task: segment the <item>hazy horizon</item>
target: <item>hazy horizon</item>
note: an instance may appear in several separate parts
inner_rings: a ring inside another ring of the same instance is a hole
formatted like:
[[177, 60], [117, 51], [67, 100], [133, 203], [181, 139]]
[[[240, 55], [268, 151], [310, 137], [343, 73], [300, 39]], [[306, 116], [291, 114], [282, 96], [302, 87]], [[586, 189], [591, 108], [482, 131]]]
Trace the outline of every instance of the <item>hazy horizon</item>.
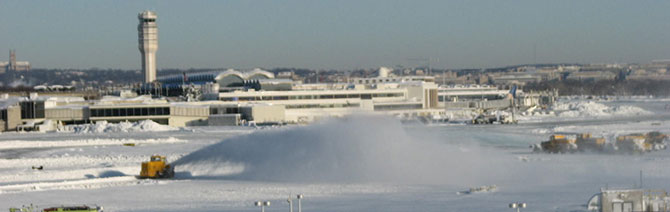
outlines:
[[93, 68], [135, 70], [140, 69], [140, 54], [137, 48], [137, 13], [147, 9], [158, 12], [159, 48], [157, 55], [158, 69], [176, 69], [229, 67], [241, 69], [260, 67], [265, 68], [291, 67], [300, 68], [346, 70], [401, 65], [406, 67], [425, 66], [429, 57], [431, 66], [439, 69], [486, 68], [535, 63], [648, 63], [653, 60], [670, 58], [670, 49], [664, 45], [670, 34], [670, 13], [666, 13], [670, 1], [495, 1], [347, 1], [301, 1], [57, 1], [0, 1], [0, 62], [9, 60], [8, 49], [16, 49], [18, 61], [30, 61], [34, 68], [85, 69]]

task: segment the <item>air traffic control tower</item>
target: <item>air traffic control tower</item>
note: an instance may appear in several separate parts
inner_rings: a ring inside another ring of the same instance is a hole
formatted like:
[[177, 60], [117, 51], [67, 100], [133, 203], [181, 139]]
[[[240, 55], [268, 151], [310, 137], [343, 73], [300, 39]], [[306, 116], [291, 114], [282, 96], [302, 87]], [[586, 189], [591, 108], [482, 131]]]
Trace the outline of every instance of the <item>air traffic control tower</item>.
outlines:
[[138, 14], [139, 23], [138, 28], [139, 46], [139, 50], [142, 55], [142, 70], [145, 76], [144, 83], [150, 83], [156, 80], [156, 52], [158, 48], [158, 37], [157, 35], [158, 31], [156, 21], [157, 17], [156, 13], [152, 11], [147, 10], [142, 12]]

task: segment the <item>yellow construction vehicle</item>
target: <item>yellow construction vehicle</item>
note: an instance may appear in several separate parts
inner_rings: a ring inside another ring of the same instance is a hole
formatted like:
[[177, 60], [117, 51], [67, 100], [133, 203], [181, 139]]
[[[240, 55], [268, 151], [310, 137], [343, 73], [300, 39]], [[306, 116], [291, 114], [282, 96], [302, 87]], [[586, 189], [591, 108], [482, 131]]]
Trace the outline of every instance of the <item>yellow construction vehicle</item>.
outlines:
[[570, 138], [566, 135], [559, 134], [555, 134], [550, 136], [550, 140], [541, 143], [541, 150], [550, 153], [558, 153], [573, 152], [577, 150], [576, 140], [574, 138]]
[[668, 135], [660, 133], [661, 132], [655, 131], [653, 131], [646, 134], [645, 135], [647, 140], [646, 141], [652, 144], [663, 144], [664, 142], [668, 137]]
[[139, 178], [172, 178], [174, 175], [174, 168], [170, 163], [169, 165], [165, 156], [155, 155], [150, 156], [150, 161], [144, 162], [141, 165], [141, 170]]
[[640, 134], [630, 134], [628, 135], [617, 136], [616, 139], [616, 145], [619, 149], [621, 151], [631, 153], [639, 153], [648, 151], [651, 149], [651, 145], [644, 140], [646, 140], [644, 135]]
[[616, 139], [617, 145], [621, 150], [626, 151], [632, 153], [636, 153], [647, 152], [666, 148], [664, 141], [668, 136], [655, 131], [644, 134], [639, 133], [619, 136]]
[[594, 137], [589, 133], [583, 133], [577, 135], [576, 143], [579, 150], [582, 151], [588, 150], [593, 151], [601, 151], [605, 150], [605, 146], [606, 142], [605, 138], [598, 138]]
[[559, 153], [582, 151], [593, 151], [615, 153], [641, 153], [659, 150], [667, 148], [665, 142], [668, 138], [668, 135], [655, 131], [642, 134], [639, 133], [617, 136], [615, 141], [608, 143], [604, 137], [594, 137], [589, 133], [585, 133], [573, 135], [555, 134], [551, 136], [549, 141], [545, 141], [538, 144], [530, 145], [534, 152]]

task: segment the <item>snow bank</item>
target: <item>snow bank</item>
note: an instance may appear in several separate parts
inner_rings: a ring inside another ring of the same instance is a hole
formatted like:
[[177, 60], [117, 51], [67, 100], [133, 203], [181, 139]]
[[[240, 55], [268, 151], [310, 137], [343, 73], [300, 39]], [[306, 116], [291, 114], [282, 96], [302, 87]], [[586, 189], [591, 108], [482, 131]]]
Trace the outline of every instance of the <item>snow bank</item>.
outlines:
[[548, 118], [570, 119], [579, 118], [600, 118], [620, 116], [627, 116], [650, 115], [654, 113], [638, 107], [625, 105], [615, 106], [610, 106], [592, 101], [564, 101], [560, 102], [556, 102], [548, 111], [530, 111], [522, 112], [518, 118], [525, 121], [534, 120], [542, 120]]
[[74, 125], [64, 126], [60, 131], [68, 132], [81, 133], [102, 133], [125, 132], [155, 132], [172, 131], [179, 130], [179, 128], [169, 126], [165, 125], [161, 125], [151, 120], [145, 120], [137, 122], [131, 122], [109, 123], [105, 121], [99, 121], [94, 124], [90, 124]]
[[618, 106], [612, 107], [602, 104], [591, 101], [583, 102], [558, 102], [551, 108], [556, 112], [557, 116], [562, 117], [592, 117], [615, 116], [624, 116], [645, 115], [649, 115], [652, 113], [638, 107], [630, 106]]
[[119, 176], [115, 177], [100, 178], [81, 180], [76, 180], [57, 182], [43, 182], [7, 185], [0, 185], [0, 194], [25, 192], [36, 191], [63, 190], [90, 189], [135, 185], [152, 184], [164, 184], [167, 182], [162, 182], [155, 180], [145, 180], [139, 181], [133, 176]]
[[16, 140], [2, 141], [1, 143], [0, 150], [7, 149], [37, 148], [71, 147], [84, 146], [97, 146], [120, 145], [130, 143], [139, 145], [144, 144], [154, 144], [177, 143], [184, 143], [188, 141], [183, 140], [172, 137], [162, 139], [104, 139], [100, 138], [94, 139], [69, 140], [59, 141], [38, 141]]
[[496, 157], [499, 153], [474, 147], [462, 148], [440, 143], [445, 138], [427, 139], [415, 139], [406, 134], [400, 123], [396, 120], [388, 117], [364, 116], [330, 120], [307, 126], [264, 131], [229, 139], [201, 149], [183, 157], [174, 162], [177, 172], [186, 172], [195, 177], [279, 181], [312, 182], [354, 182], [377, 181], [411, 183], [424, 183], [428, 182], [444, 184], [472, 182], [493, 176], [503, 167], [504, 156]]

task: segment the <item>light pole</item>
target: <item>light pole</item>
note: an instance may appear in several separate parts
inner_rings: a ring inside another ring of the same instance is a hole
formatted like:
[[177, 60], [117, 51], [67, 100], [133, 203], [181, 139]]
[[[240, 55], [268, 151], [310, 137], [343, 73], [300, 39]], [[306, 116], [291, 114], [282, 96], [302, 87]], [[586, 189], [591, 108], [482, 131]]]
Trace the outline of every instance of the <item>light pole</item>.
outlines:
[[517, 209], [515, 210], [518, 212], [520, 212], [520, 208], [526, 208], [527, 204], [526, 203], [514, 202], [516, 203], [511, 203], [509, 204], [509, 208]]
[[289, 212], [293, 212], [293, 207], [292, 198], [290, 194], [287, 200], [287, 201], [289, 204]]
[[304, 196], [302, 194], [298, 194], [297, 196], [298, 202], [298, 212], [301, 212], [301, 200]]
[[270, 202], [268, 201], [262, 202], [264, 201], [258, 201], [254, 203], [256, 204], [254, 205], [261, 207], [261, 212], [264, 212], [264, 208], [267, 206], [270, 206]]

